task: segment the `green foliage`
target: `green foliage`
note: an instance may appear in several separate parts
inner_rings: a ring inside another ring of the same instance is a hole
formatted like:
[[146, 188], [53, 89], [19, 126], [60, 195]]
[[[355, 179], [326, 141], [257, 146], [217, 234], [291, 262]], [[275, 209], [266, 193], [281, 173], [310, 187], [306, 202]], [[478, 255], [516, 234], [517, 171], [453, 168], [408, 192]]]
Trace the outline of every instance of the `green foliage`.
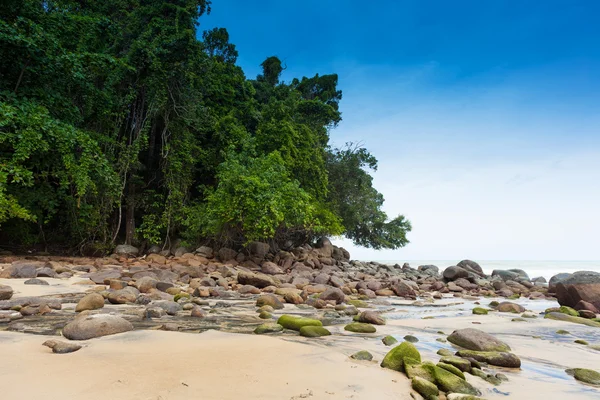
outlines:
[[338, 105], [342, 98], [337, 75], [332, 74], [282, 81], [285, 65], [274, 55], [262, 62], [262, 74], [252, 81], [235, 63], [239, 54], [224, 27], [199, 33], [199, 19], [210, 11], [210, 0], [113, 0], [85, 2], [70, 0], [6, 0], [0, 3], [0, 212], [0, 241], [12, 245], [60, 245], [75, 251], [86, 247], [107, 248], [119, 242], [142, 244], [169, 244], [171, 238], [183, 237], [190, 243], [200, 239], [240, 245], [252, 240], [309, 242], [319, 235], [345, 235], [362, 245], [378, 248], [394, 248], [404, 245], [411, 225], [401, 216], [389, 221], [381, 209], [383, 198], [374, 188], [366, 167], [375, 168], [376, 160], [365, 150], [329, 150], [329, 132], [342, 120]]

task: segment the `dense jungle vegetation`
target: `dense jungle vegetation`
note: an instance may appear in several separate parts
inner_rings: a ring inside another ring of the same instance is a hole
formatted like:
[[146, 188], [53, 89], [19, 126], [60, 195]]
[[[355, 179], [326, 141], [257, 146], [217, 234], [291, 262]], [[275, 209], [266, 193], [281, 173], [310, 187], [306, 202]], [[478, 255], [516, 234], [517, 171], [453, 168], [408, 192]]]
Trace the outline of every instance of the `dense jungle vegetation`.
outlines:
[[329, 133], [342, 120], [339, 106], [342, 96], [335, 73], [282, 81], [285, 65], [274, 55], [263, 60], [261, 74], [250, 80], [236, 63], [238, 53], [225, 28], [201, 31], [202, 18], [219, 1], [197, 0], [46, 0], [2, 0], [0, 10], [0, 248], [28, 247], [78, 253], [91, 246], [108, 250], [119, 243], [168, 246], [177, 238], [191, 244], [212, 242], [237, 248], [253, 240], [300, 244], [322, 235], [344, 235], [358, 244], [376, 249], [405, 246], [410, 224], [402, 215], [390, 220], [382, 209], [383, 196], [373, 188], [369, 172], [377, 168], [377, 160], [364, 148], [351, 144], [339, 149], [329, 145]]

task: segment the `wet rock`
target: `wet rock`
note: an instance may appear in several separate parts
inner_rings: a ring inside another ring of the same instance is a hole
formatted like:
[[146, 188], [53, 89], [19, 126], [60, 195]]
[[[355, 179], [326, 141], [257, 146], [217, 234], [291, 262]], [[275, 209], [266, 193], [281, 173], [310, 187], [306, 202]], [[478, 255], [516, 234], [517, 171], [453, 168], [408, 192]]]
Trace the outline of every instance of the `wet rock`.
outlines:
[[383, 344], [387, 346], [390, 346], [397, 343], [399, 341], [390, 335], [388, 335], [383, 338], [382, 339]]
[[393, 284], [392, 289], [394, 292], [398, 297], [410, 298], [412, 299], [416, 298], [416, 294], [412, 286], [407, 283], [407, 282], [401, 280]]
[[121, 279], [122, 276], [120, 270], [104, 270], [97, 272], [88, 274], [87, 277], [96, 284], [108, 284], [111, 279]]
[[90, 293], [82, 298], [78, 303], [75, 309], [76, 312], [80, 312], [88, 310], [93, 310], [103, 308], [105, 303], [104, 301], [104, 297], [98, 293]]
[[587, 310], [580, 310], [579, 312], [578, 310], [578, 315], [583, 318], [589, 319], [593, 319], [596, 318], [596, 314], [594, 312]]
[[280, 299], [276, 296], [272, 294], [264, 294], [259, 297], [256, 302], [256, 307], [270, 306], [274, 309], [282, 309], [285, 307], [284, 306]]
[[471, 369], [471, 363], [467, 360], [463, 358], [454, 356], [445, 356], [440, 359], [440, 362], [452, 365], [459, 369], [460, 371], [465, 372], [469, 372]]
[[468, 358], [472, 358], [479, 362], [484, 362], [496, 366], [510, 368], [520, 368], [521, 362], [519, 358], [515, 354], [507, 352], [497, 351], [481, 351], [465, 350], [461, 350], [457, 352], [457, 356]]
[[304, 303], [304, 299], [298, 293], [292, 292], [288, 292], [284, 294], [284, 299], [286, 303], [295, 304], [300, 304]]
[[104, 314], [86, 315], [82, 314], [74, 320], [66, 325], [62, 332], [67, 339], [76, 340], [86, 340], [98, 337], [125, 332], [133, 330], [133, 326], [130, 322], [119, 316], [108, 314]]
[[421, 361], [421, 356], [419, 352], [413, 344], [409, 342], [402, 342], [401, 344], [395, 347], [388, 352], [381, 363], [381, 367], [403, 372], [405, 363], [410, 364], [419, 364]]
[[63, 341], [53, 340], [48, 340], [41, 344], [52, 349], [53, 353], [60, 354], [72, 353], [82, 348], [82, 346], [75, 343], [68, 343]]
[[411, 386], [415, 391], [421, 395], [426, 399], [437, 398], [439, 391], [438, 387], [434, 384], [423, 378], [416, 376], [411, 379]]
[[404, 340], [409, 342], [411, 343], [415, 343], [419, 342], [419, 339], [416, 337], [412, 335], [405, 335], [404, 338]]
[[[43, 277], [54, 278], [58, 275], [57, 274], [52, 268], [48, 267], [44, 267], [42, 268], [38, 268], [37, 271], [37, 277]], [[66, 272], [68, 271], [64, 271], [62, 272]]]
[[454, 344], [469, 350], [486, 351], [510, 351], [510, 346], [489, 334], [474, 328], [467, 328], [456, 330], [446, 339]]
[[136, 284], [137, 289], [142, 293], [148, 293], [152, 290], [156, 288], [158, 282], [155, 278], [148, 276], [144, 276], [137, 280], [135, 284]]
[[386, 320], [378, 313], [373, 311], [365, 311], [361, 313], [360, 313], [358, 317], [358, 322], [362, 322], [377, 325], [384, 325], [386, 324]]
[[597, 314], [600, 313], [600, 309], [599, 309], [592, 304], [588, 302], [581, 300], [574, 307], [575, 309], [580, 311], [585, 310], [592, 312]]
[[573, 274], [570, 273], [559, 273], [559, 274], [552, 276], [548, 283], [548, 290], [551, 294], [556, 292], [556, 287], [558, 283], [568, 278]]
[[[466, 379], [464, 373], [458, 368], [455, 365], [449, 364], [441, 361], [436, 364], [437, 366], [446, 370], [461, 378], [462, 379]], [[456, 357], [458, 359], [463, 360], [465, 360], [459, 357]], [[470, 365], [469, 363], [469, 370], [471, 370]]]
[[590, 369], [578, 368], [568, 369], [564, 372], [574, 377], [577, 380], [590, 384], [596, 385], [600, 385], [600, 373], [596, 371]]
[[268, 286], [277, 286], [273, 278], [267, 275], [260, 273], [255, 273], [247, 271], [239, 271], [237, 276], [237, 280], [239, 284], [246, 285], [250, 285], [254, 286], [258, 288], [264, 288]]
[[307, 337], [318, 337], [327, 336], [331, 335], [331, 332], [325, 328], [321, 326], [315, 326], [309, 325], [311, 326], [302, 326], [299, 331], [300, 336]]
[[278, 320], [277, 323], [282, 326], [286, 329], [289, 329], [298, 331], [304, 326], [322, 326], [322, 322], [319, 320], [308, 318], [289, 315], [286, 314], [281, 316]]
[[357, 333], [375, 333], [377, 329], [373, 325], [366, 323], [354, 322], [349, 324], [344, 327], [344, 330]]
[[276, 323], [266, 323], [259, 325], [254, 331], [255, 334], [259, 334], [274, 333], [283, 331], [284, 327], [283, 326]]
[[0, 284], [0, 300], [10, 300], [13, 294], [13, 289], [9, 286]]

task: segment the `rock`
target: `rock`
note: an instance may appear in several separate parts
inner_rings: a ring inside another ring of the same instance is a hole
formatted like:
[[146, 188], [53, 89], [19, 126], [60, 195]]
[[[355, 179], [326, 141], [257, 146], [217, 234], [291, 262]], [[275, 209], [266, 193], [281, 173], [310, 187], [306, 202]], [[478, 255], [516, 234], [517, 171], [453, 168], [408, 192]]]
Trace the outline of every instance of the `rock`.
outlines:
[[254, 241], [255, 242], [250, 242], [247, 247], [248, 251], [249, 251], [250, 255], [256, 257], [260, 259], [264, 259], [267, 254], [268, 254], [270, 250], [270, 246], [268, 244]]
[[590, 311], [594, 313], [600, 313], [600, 309], [599, 309], [592, 304], [588, 302], [581, 300], [574, 307], [575, 309], [580, 311], [585, 310]]
[[454, 344], [469, 350], [486, 351], [510, 351], [510, 347], [505, 343], [486, 333], [477, 329], [471, 328], [455, 330], [447, 339]]
[[441, 364], [442, 363], [449, 364], [459, 369], [460, 371], [465, 372], [469, 372], [471, 369], [471, 362], [463, 358], [455, 356], [445, 356], [440, 359]]
[[474, 309], [473, 307], [472, 313], [476, 315], [486, 315], [488, 314], [488, 310], [484, 308], [480, 307], [475, 307]]
[[9, 286], [0, 284], [0, 300], [10, 300], [13, 294], [13, 289]]
[[386, 323], [385, 319], [378, 313], [373, 311], [364, 311], [358, 315], [358, 322], [371, 323], [369, 324], [380, 325], [385, 325]]
[[468, 278], [470, 273], [466, 270], [460, 267], [456, 266], [451, 266], [447, 268], [446, 268], [443, 273], [443, 277], [448, 281], [453, 281], [460, 278]]
[[417, 270], [424, 274], [433, 276], [437, 276], [439, 273], [439, 269], [437, 266], [433, 265], [420, 265]]
[[276, 323], [266, 323], [259, 325], [254, 331], [255, 334], [259, 334], [272, 333], [279, 332], [283, 331], [284, 327]]
[[93, 310], [103, 308], [105, 304], [103, 296], [98, 293], [90, 293], [83, 297], [78, 303], [75, 309], [76, 312], [81, 312], [87, 310]]
[[453, 356], [454, 354], [453, 352], [447, 349], [442, 348], [437, 351], [436, 354], [443, 356]]
[[559, 274], [552, 276], [548, 283], [548, 290], [551, 294], [556, 292], [556, 287], [558, 283], [568, 278], [573, 274], [570, 273], [559, 273]]
[[118, 255], [129, 256], [136, 257], [139, 253], [139, 249], [133, 246], [125, 244], [121, 245], [119, 245], [115, 247], [114, 253]]
[[260, 273], [255, 273], [244, 271], [239, 271], [237, 276], [237, 280], [239, 284], [246, 285], [250, 285], [254, 286], [258, 288], [264, 288], [268, 286], [277, 286], [274, 280], [270, 276]]
[[[437, 366], [446, 370], [452, 373], [462, 379], [466, 379], [464, 373], [458, 368], [454, 365], [446, 363], [440, 361], [440, 362], [437, 363]], [[465, 360], [459, 357], [455, 357], [461, 360]], [[469, 362], [469, 371], [471, 371], [470, 364]]]
[[194, 305], [191, 310], [191, 312], [190, 316], [193, 317], [197, 318], [201, 318], [205, 317], [205, 314], [202, 308], [196, 305]]
[[444, 369], [434, 365], [425, 365], [431, 372], [438, 387], [445, 392], [454, 393], [461, 393], [471, 395], [478, 395], [481, 393], [466, 381]]
[[521, 362], [519, 358], [515, 354], [507, 352], [495, 351], [481, 351], [465, 350], [461, 350], [457, 352], [458, 356], [466, 358], [472, 358], [480, 362], [485, 362], [491, 365], [502, 367], [511, 368], [520, 368]]
[[409, 298], [413, 299], [416, 298], [416, 294], [414, 290], [408, 283], [401, 280], [392, 285], [392, 289], [397, 296], [400, 297]]
[[481, 267], [478, 263], [471, 260], [466, 259], [461, 261], [457, 264], [457, 266], [482, 277], [486, 277]]
[[412, 388], [426, 399], [437, 398], [439, 391], [438, 387], [434, 384], [423, 378], [416, 376], [412, 378], [411, 385]]
[[121, 272], [118, 270], [104, 270], [94, 273], [90, 273], [87, 277], [96, 284], [107, 284], [113, 279], [121, 279]]
[[593, 327], [600, 327], [600, 323], [593, 320], [573, 316], [565, 314], [558, 312], [551, 312], [546, 314], [544, 318], [556, 320], [581, 324]]
[[492, 277], [497, 277], [506, 282], [510, 280], [514, 281], [520, 278], [518, 273], [507, 270], [493, 270], [492, 273]]
[[190, 250], [188, 248], [181, 246], [179, 247], [178, 247], [173, 251], [173, 255], [176, 257], [181, 257], [185, 254], [190, 252]]
[[82, 348], [82, 346], [74, 343], [68, 343], [63, 341], [53, 340], [48, 340], [43, 343], [43, 345], [48, 347], [52, 349], [53, 353], [62, 354], [71, 353], [76, 351]]
[[225, 247], [220, 249], [219, 250], [217, 254], [220, 261], [223, 262], [231, 261], [236, 259], [238, 253], [235, 250], [228, 248]]
[[108, 295], [108, 299], [110, 303], [115, 304], [119, 304], [136, 303], [137, 295], [129, 289], [123, 289], [112, 292]]
[[582, 310], [578, 311], [578, 316], [584, 318], [588, 319], [592, 319], [596, 318], [596, 314], [594, 312], [587, 310]]
[[270, 319], [272, 318], [272, 314], [270, 312], [266, 311], [261, 311], [259, 314], [259, 318], [262, 319]]
[[299, 332], [300, 336], [307, 337], [318, 337], [327, 336], [331, 335], [331, 332], [325, 328], [321, 326], [319, 326], [305, 325], [300, 328]]
[[145, 276], [143, 277], [142, 277], [136, 281], [136, 286], [138, 290], [142, 293], [148, 293], [153, 289], [155, 289], [158, 283], [159, 282], [155, 279], [149, 276]]
[[98, 337], [125, 332], [133, 330], [133, 326], [130, 322], [119, 316], [108, 314], [104, 314], [86, 315], [82, 314], [76, 318], [65, 326], [62, 332], [67, 339], [76, 340], [86, 340]]
[[284, 299], [286, 303], [295, 304], [300, 304], [304, 303], [304, 299], [298, 293], [292, 292], [288, 292], [284, 294]]
[[397, 343], [399, 341], [390, 335], [388, 335], [383, 338], [382, 339], [383, 344], [387, 346], [390, 346]]
[[274, 309], [283, 309], [284, 307], [283, 303], [280, 301], [278, 297], [272, 294], [264, 294], [259, 297], [256, 302], [256, 307], [270, 306]]
[[363, 350], [355, 353], [350, 356], [353, 359], [365, 361], [371, 361], [373, 360], [373, 356], [370, 352]]
[[412, 335], [405, 335], [404, 338], [404, 340], [409, 342], [411, 343], [415, 343], [419, 342], [419, 339], [416, 337]]
[[377, 329], [373, 325], [366, 323], [357, 322], [353, 322], [345, 326], [344, 329], [347, 331], [358, 333], [375, 333]]
[[578, 368], [568, 369], [565, 372], [570, 375], [574, 376], [575, 379], [586, 383], [596, 385], [600, 385], [600, 373], [596, 371], [590, 369]]
[[573, 316], [579, 316], [579, 315], [578, 311], [570, 307], [566, 306], [561, 306], [558, 311], [558, 312], [562, 312], [561, 313]]
[[471, 395], [462, 394], [458, 393], [450, 393], [446, 395], [446, 400], [486, 400], [483, 398]]
[[289, 329], [298, 331], [304, 326], [322, 326], [322, 322], [319, 320], [308, 318], [289, 315], [285, 314], [278, 318], [277, 323], [282, 326], [286, 329]]
[[282, 269], [276, 264], [272, 262], [266, 261], [264, 262], [263, 262], [261, 267], [261, 271], [266, 274], [271, 275], [283, 274], [284, 273]]
[[521, 313], [525, 311], [524, 307], [518, 304], [510, 302], [500, 302], [496, 308], [496, 310], [500, 312]]
[[332, 287], [328, 287], [326, 290], [319, 295], [319, 299], [326, 301], [334, 301], [337, 303], [335, 304], [340, 304], [344, 302], [345, 298], [345, 294], [344, 293], [341, 289]]
[[0, 272], [0, 278], [15, 279], [22, 279], [35, 278], [37, 275], [37, 268], [41, 268], [45, 265], [41, 262], [21, 261], [15, 261], [10, 265], [6, 266], [2, 272]]
[[167, 314], [173, 316], [177, 315], [178, 312], [182, 310], [182, 306], [178, 303], [173, 301], [163, 300], [159, 301], [154, 301], [149, 305], [162, 308]]
[[600, 309], [600, 273], [589, 271], [578, 271], [567, 278], [562, 280], [556, 284], [556, 296], [559, 304], [564, 306], [575, 307], [580, 301], [584, 301], [593, 305], [596, 309]]
[[388, 352], [381, 363], [381, 367], [403, 372], [405, 363], [410, 364], [419, 364], [421, 361], [421, 356], [419, 352], [413, 344], [409, 342], [402, 342], [401, 344], [395, 347]]
[[32, 278], [25, 281], [24, 284], [29, 285], [48, 285], [50, 284], [46, 281], [41, 279], [34, 278]]
[[144, 318], [148, 319], [161, 318], [166, 314], [165, 310], [161, 307], [149, 305], [144, 311]]
[[207, 246], [201, 246], [197, 248], [195, 252], [200, 256], [204, 257], [208, 259], [215, 257], [214, 256], [214, 252], [212, 248]]

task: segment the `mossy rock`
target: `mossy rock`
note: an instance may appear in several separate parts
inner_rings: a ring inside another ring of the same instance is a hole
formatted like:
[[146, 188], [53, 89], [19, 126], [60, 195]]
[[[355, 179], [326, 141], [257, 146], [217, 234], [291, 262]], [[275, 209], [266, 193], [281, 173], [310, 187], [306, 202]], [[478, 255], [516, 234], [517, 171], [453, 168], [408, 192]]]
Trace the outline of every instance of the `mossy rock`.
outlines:
[[499, 302], [497, 301], [491, 301], [489, 304], [490, 307], [497, 307], [499, 304]]
[[444, 338], [436, 338], [436, 341], [443, 343], [447, 343], [447, 340]]
[[574, 376], [575, 379], [585, 383], [596, 385], [600, 385], [600, 373], [596, 371], [590, 369], [578, 368], [572, 369], [566, 369], [567, 374]]
[[587, 345], [589, 344], [586, 340], [578, 339], [573, 342], [577, 344]]
[[258, 314], [264, 311], [271, 313], [275, 312], [274, 311], [274, 308], [272, 306], [268, 305], [264, 305], [257, 309]]
[[436, 318], [433, 316], [426, 316], [421, 318], [424, 320], [431, 320]]
[[437, 366], [446, 370], [456, 375], [462, 379], [466, 379], [464, 374], [460, 369], [455, 366], [454, 365], [445, 363], [440, 361], [437, 365]]
[[375, 333], [377, 329], [373, 325], [366, 323], [354, 322], [345, 326], [344, 329], [347, 331], [358, 333]]
[[416, 337], [412, 335], [406, 335], [405, 337], [404, 335], [404, 340], [412, 343], [416, 343], [419, 342], [419, 339]]
[[518, 318], [512, 318], [511, 321], [514, 322], [526, 322], [526, 320], [525, 319], [521, 317], [516, 317]]
[[424, 379], [417, 376], [412, 379], [411, 384], [412, 388], [426, 399], [438, 398], [439, 391], [438, 387], [434, 384], [425, 379]]
[[512, 295], [507, 298], [507, 299], [511, 300], [515, 300], [520, 298], [521, 296], [520, 294], [516, 293]]
[[264, 319], [270, 319], [272, 318], [272, 314], [271, 313], [266, 311], [262, 311], [259, 315], [259, 318]]
[[383, 337], [382, 340], [383, 344], [387, 346], [390, 346], [397, 343], [398, 341], [397, 339], [390, 335]]
[[521, 364], [521, 361], [515, 354], [507, 352], [497, 352], [491, 351], [487, 352], [467, 350], [459, 350], [456, 354], [461, 357], [468, 358], [472, 358], [480, 362], [485, 362], [491, 365], [509, 368], [520, 368]]
[[322, 326], [306, 325], [307, 326], [302, 326], [299, 331], [300, 335], [300, 336], [307, 337], [312, 337], [310, 338], [318, 337], [327, 336], [331, 335], [331, 332]]
[[358, 308], [369, 308], [370, 306], [367, 302], [360, 300], [348, 300], [347, 303], [354, 306]]
[[411, 362], [405, 364], [405, 372], [407, 376], [411, 379], [415, 377], [419, 377], [427, 380], [430, 382], [434, 383], [435, 379], [431, 371], [431, 367], [426, 367], [426, 365], [433, 366], [434, 364], [430, 362], [426, 362], [421, 364], [419, 363], [409, 363]]
[[466, 394], [452, 393], [453, 394], [448, 394], [446, 398], [448, 400], [484, 400], [486, 399], [477, 396], [467, 395]]
[[570, 332], [565, 330], [564, 330], [561, 329], [556, 331], [556, 334], [563, 335], [570, 335]]
[[384, 358], [381, 364], [382, 367], [402, 372], [404, 371], [404, 363], [419, 364], [421, 361], [421, 356], [419, 352], [413, 344], [409, 342], [403, 342], [389, 351]]
[[322, 326], [322, 322], [319, 320], [308, 318], [289, 315], [286, 314], [279, 317], [277, 323], [281, 325], [286, 329], [289, 329], [299, 331], [302, 327], [307, 326]]
[[474, 309], [473, 307], [472, 313], [476, 315], [486, 315], [488, 314], [488, 310], [484, 308], [480, 307], [475, 307]]
[[255, 334], [259, 334], [274, 333], [283, 331], [284, 327], [276, 323], [270, 323], [265, 323], [258, 326], [254, 331]]
[[574, 309], [570, 307], [566, 306], [562, 306], [559, 308], [559, 312], [565, 314], [577, 317], [579, 317], [579, 312]]
[[501, 383], [501, 379], [490, 374], [486, 374], [485, 372], [480, 369], [476, 368], [471, 369], [471, 374], [480, 378], [494, 385], [498, 385]]
[[600, 322], [595, 321], [592, 319], [587, 319], [566, 314], [559, 312], [551, 312], [546, 314], [544, 318], [581, 324], [588, 326], [595, 327], [600, 327]]
[[284, 306], [280, 299], [276, 296], [272, 294], [264, 294], [257, 298], [256, 305], [257, 307], [261, 307], [267, 305], [271, 306], [274, 309], [282, 309], [285, 307]]
[[373, 355], [369, 352], [364, 350], [353, 354], [350, 356], [352, 359], [368, 361], [372, 361], [373, 357]]
[[447, 349], [439, 349], [437, 352], [437, 354], [444, 357], [445, 356], [453, 356], [454, 354], [451, 350]]
[[191, 295], [189, 293], [181, 292], [174, 296], [174, 301], [177, 302], [181, 299], [183, 298], [188, 299], [190, 299]]
[[[440, 362], [453, 365], [454, 366], [464, 372], [469, 372], [471, 369], [471, 365], [470, 361], [460, 357], [454, 356], [445, 356], [440, 359]], [[463, 378], [464, 380], [464, 375]]]
[[443, 391], [451, 393], [459, 393], [473, 395], [480, 395], [480, 392], [465, 380], [444, 369], [434, 365], [427, 365], [424, 367], [430, 369], [437, 385]]

